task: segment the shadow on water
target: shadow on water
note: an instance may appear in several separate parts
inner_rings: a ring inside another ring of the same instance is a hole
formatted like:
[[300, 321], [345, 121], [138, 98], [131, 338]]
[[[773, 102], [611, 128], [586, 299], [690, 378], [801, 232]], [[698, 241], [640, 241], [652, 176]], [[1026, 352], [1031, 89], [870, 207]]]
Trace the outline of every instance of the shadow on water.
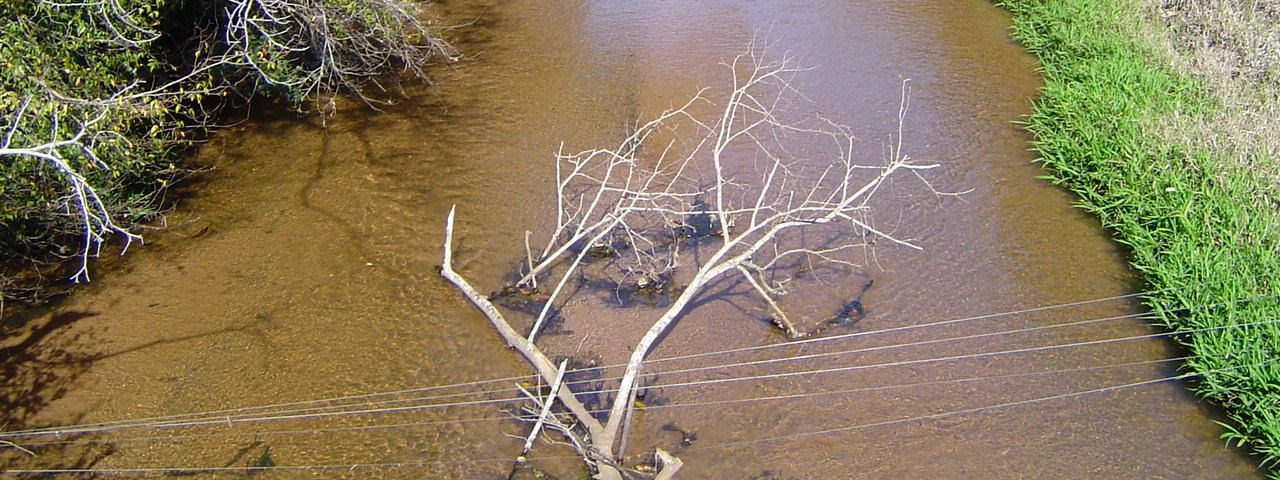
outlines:
[[[51, 315], [46, 319], [38, 319], [45, 309], [36, 309], [20, 313], [6, 322], [4, 334], [5, 346], [0, 347], [0, 374], [5, 380], [0, 386], [0, 430], [6, 431], [26, 429], [40, 426], [31, 424], [31, 419], [49, 404], [64, 397], [77, 379], [90, 368], [97, 355], [87, 347], [92, 341], [91, 335], [82, 333], [68, 334], [68, 327], [80, 320], [97, 316], [97, 312], [81, 311], [66, 311]], [[110, 445], [98, 448], [80, 449], [62, 448], [40, 454], [59, 458], [59, 465], [70, 464], [77, 468], [90, 467], [113, 452]], [[0, 463], [17, 466], [34, 460], [14, 447], [0, 445]], [[19, 446], [25, 443], [26, 438], [11, 438]], [[83, 418], [77, 415], [72, 422]]]
[[[0, 347], [0, 374], [5, 380], [0, 386], [0, 431], [10, 431], [45, 428], [49, 426], [36, 419], [45, 407], [60, 400], [77, 387], [77, 381], [98, 362], [120, 356], [139, 353], [153, 348], [184, 343], [227, 334], [248, 334], [258, 336], [261, 318], [240, 326], [213, 329], [201, 333], [166, 337], [108, 351], [95, 349], [97, 327], [77, 328], [77, 324], [99, 316], [101, 312], [77, 310], [58, 311], [56, 306], [22, 312], [7, 320], [4, 329], [5, 344]], [[119, 450], [117, 446], [108, 440], [100, 440], [94, 433], [72, 433], [67, 434], [14, 437], [6, 439], [19, 447], [33, 443], [40, 444], [39, 455], [34, 458], [16, 448], [0, 444], [0, 463], [17, 468], [58, 468], [81, 469], [92, 468]], [[83, 422], [85, 415], [79, 414], [61, 418], [53, 426], [73, 425]]]
[[[29, 318], [16, 318], [9, 323], [22, 325], [23, 332], [6, 335], [9, 344], [0, 348], [0, 369], [6, 381], [0, 388], [0, 412], [2, 423], [12, 428], [24, 428], [26, 418], [37, 409], [50, 401], [61, 397], [65, 392], [65, 385], [74, 379], [76, 372], [83, 371], [92, 360], [92, 355], [81, 352], [77, 349], [90, 339], [66, 338], [60, 335], [63, 328], [79, 320], [96, 316], [97, 312], [77, 311], [68, 311], [52, 315], [46, 322], [34, 322]], [[34, 316], [34, 312], [28, 312], [24, 317]]]

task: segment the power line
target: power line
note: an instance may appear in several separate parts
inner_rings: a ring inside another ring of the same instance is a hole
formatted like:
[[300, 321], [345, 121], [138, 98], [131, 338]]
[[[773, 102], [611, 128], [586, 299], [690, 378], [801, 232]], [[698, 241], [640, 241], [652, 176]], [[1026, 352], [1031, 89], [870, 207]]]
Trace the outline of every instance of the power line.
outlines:
[[[819, 337], [775, 344], [769, 344], [646, 360], [647, 365], [704, 357], [792, 346], [818, 342], [824, 342], [869, 335], [967, 322], [1115, 301], [1152, 295], [1183, 289], [1209, 285], [1218, 282], [1210, 282], [1200, 285], [1178, 287], [1036, 307], [961, 318], [943, 321], [877, 330], [824, 337]], [[261, 410], [381, 397], [476, 386], [504, 382], [537, 379], [536, 375], [525, 375], [389, 391], [282, 403], [140, 418], [134, 419], [20, 430], [0, 433], [0, 438], [6, 434], [31, 433], [77, 427], [93, 427], [138, 422], [169, 420], [203, 416], [220, 415]], [[566, 374], [578, 373], [591, 370], [624, 367], [625, 363], [570, 370]]]
[[[666, 371], [653, 372], [653, 375], [669, 375], [798, 361], [834, 356], [838, 356], [967, 340], [1031, 332], [1091, 324], [1101, 322], [1143, 317], [1150, 314], [1140, 313], [1043, 326], [914, 342], [793, 356], [726, 364], [713, 365]], [[355, 404], [339, 405], [235, 416], [234, 419], [249, 419], [270, 417], [275, 415], [312, 412], [339, 409], [443, 399], [505, 392], [506, 389], [422, 397], [416, 397]], [[518, 401], [524, 398], [519, 396], [496, 399], [433, 404], [434, 408], [481, 405]], [[616, 380], [621, 377], [608, 377], [604, 378], [564, 382], [567, 387]], [[612, 392], [613, 388], [594, 391], [575, 392], [579, 394], [594, 394]], [[651, 388], [657, 388], [664, 385], [658, 384]], [[220, 423], [224, 419], [213, 419]], [[163, 423], [153, 425], [163, 426]]]
[[1238, 369], [1262, 366], [1276, 361], [1277, 359], [1270, 360], [1249, 365], [1225, 368], [1203, 373], [1190, 373], [1092, 389], [1024, 400], [1001, 403], [979, 407], [871, 423], [858, 424], [813, 431], [755, 439], [724, 442], [708, 447], [703, 447], [708, 449], [762, 443], [835, 433], [911, 422], [943, 418], [1019, 406], [1113, 391], [1196, 377]]
[[[136, 468], [105, 468], [17, 469], [0, 470], [0, 473], [19, 474], [92, 474], [128, 475], [187, 475], [203, 473], [208, 474], [244, 474], [274, 471], [323, 471], [344, 470], [351, 471], [365, 469], [419, 468], [435, 466], [487, 463], [503, 463], [510, 462], [511, 458], [487, 458], [446, 461], [420, 461], [308, 465], [282, 465], [233, 467], [229, 466], [217, 467], [158, 467]], [[542, 457], [548, 459], [575, 459], [581, 457], [573, 456], [561, 456], [557, 457]]]
[[[1065, 399], [1126, 389], [1185, 379], [1233, 370], [1261, 366], [1277, 360], [1270, 360], [1249, 365], [1225, 368], [1203, 373], [1190, 373], [1054, 395], [932, 414], [921, 415], [870, 423], [864, 423], [813, 431], [803, 432], [746, 440], [726, 441], [706, 447], [693, 447], [697, 450], [724, 448], [786, 440], [920, 421], [931, 420]], [[291, 470], [349, 470], [376, 468], [396, 468], [501, 462], [509, 462], [510, 458], [491, 458], [448, 461], [429, 461], [382, 463], [367, 463], [316, 465], [287, 465], [244, 467], [160, 467], [138, 468], [78, 468], [56, 469], [10, 469], [2, 472], [14, 474], [115, 474], [119, 475], [180, 474], [208, 473], [213, 474], [244, 473]], [[549, 459], [577, 459], [577, 456], [543, 457]]]
[[1173, 358], [1133, 362], [1117, 364], [1054, 370], [971, 377], [902, 384], [896, 384], [848, 389], [807, 392], [795, 394], [785, 394], [737, 399], [717, 400], [646, 406], [645, 410], [685, 407], [697, 407], [762, 401], [785, 400], [832, 395], [840, 395], [927, 386], [963, 384], [981, 381], [997, 380], [1093, 371], [1159, 364], [1185, 360], [1189, 358], [1185, 356]]
[[1036, 352], [1065, 348], [1100, 345], [1121, 342], [1165, 337], [1177, 335], [1223, 330], [1229, 328], [1267, 325], [1280, 323], [1280, 319], [1236, 325], [1212, 327], [1191, 330], [1105, 339], [1035, 347], [1029, 347], [1000, 351], [891, 362], [867, 365], [858, 365], [792, 372], [759, 375], [656, 385], [652, 388], [670, 388], [699, 385], [728, 383], [748, 380], [782, 378], [803, 375], [843, 372], [876, 368], [892, 367], [978, 358], [1003, 355]]
[[[689, 402], [658, 405], [647, 405], [640, 410], [653, 410], [709, 406], [714, 405], [776, 400], [859, 393], [927, 386], [969, 383], [988, 380], [994, 380], [1106, 370], [1183, 361], [1191, 357], [1184, 356], [1172, 358], [1053, 370], [972, 377], [901, 384], [893, 384], [859, 388], [723, 400]], [[255, 432], [226, 432], [207, 434], [156, 436], [144, 437], [129, 437], [113, 439], [87, 439], [24, 443], [24, 447], [35, 447], [53, 445], [62, 445], [164, 441], [246, 436], [263, 436], [296, 435], [418, 427], [509, 420], [523, 417], [510, 415], [466, 418], [392, 424], [382, 424], [325, 428], [265, 431]], [[596, 409], [588, 413], [607, 413], [609, 409]]]
[[[11, 432], [0, 434], [0, 438], [41, 433], [83, 433], [124, 428], [163, 427], [180, 427], [251, 422], [255, 420], [289, 420], [293, 419], [358, 414], [366, 412], [380, 413], [441, 408], [488, 405], [522, 400], [523, 396], [473, 401], [465, 401], [350, 411], [345, 409], [488, 394], [506, 392], [502, 389], [399, 399], [278, 411], [268, 411], [237, 415], [216, 416], [210, 415], [164, 422], [146, 423], [123, 423], [100, 427], [50, 429], [30, 432]], [[1107, 317], [1057, 324], [939, 339], [838, 351], [727, 364], [705, 366], [678, 370], [654, 372], [655, 375], [684, 373], [805, 360], [824, 357], [885, 350], [1047, 330], [1110, 321], [1142, 317], [1164, 312], [1150, 312]], [[578, 385], [613, 380], [619, 377], [604, 378], [567, 382], [566, 385]], [[1227, 301], [1189, 308], [1206, 308], [1228, 304]], [[606, 393], [613, 390], [604, 389], [592, 392], [578, 392], [579, 394]], [[310, 412], [321, 412], [340, 409], [336, 412], [306, 414]], [[1167, 332], [1156, 336], [1168, 336], [1179, 332]], [[1169, 312], [1190, 309], [1183, 307]], [[1256, 301], [1258, 297], [1242, 301]]]
[[[456, 393], [414, 398], [308, 408], [273, 412], [268, 409], [273, 407], [311, 405], [353, 399], [369, 398], [493, 383], [498, 379], [380, 393], [357, 395], [319, 400], [176, 415], [61, 427], [51, 427], [0, 433], [0, 438], [48, 433], [60, 433], [105, 430], [109, 427], [121, 428], [163, 426], [173, 422], [184, 427], [192, 422], [182, 420], [216, 419], [219, 423], [238, 418], [251, 419], [256, 415], [270, 417], [284, 413], [332, 410], [379, 404], [402, 403], [431, 399], [453, 398], [502, 392], [506, 389]], [[1143, 293], [1088, 300], [952, 320], [804, 340], [779, 344], [764, 345], [659, 359], [646, 362], [652, 363], [805, 344], [882, 333], [949, 324], [1100, 302], [1133, 297]], [[718, 365], [655, 373], [669, 374], [779, 362], [894, 348], [1033, 331], [1104, 321], [1145, 316], [1149, 313], [1134, 314], [1001, 332], [997, 332], [906, 344], [877, 347], [851, 351], [825, 353], [724, 365]], [[1235, 302], [1223, 302], [1193, 307], [1186, 307], [1153, 313], [1169, 313], [1197, 308], [1205, 308], [1233, 303], [1256, 301], [1270, 296], [1261, 296]], [[480, 405], [520, 400], [519, 398], [471, 402], [457, 402], [442, 404], [434, 408], [456, 406]], [[567, 383], [572, 385], [604, 381], [609, 379], [594, 379]], [[222, 413], [251, 412], [255, 410], [266, 410], [242, 415], [213, 415]], [[509, 379], [530, 379], [536, 377], [528, 375]], [[1165, 289], [1146, 293], [1158, 293], [1175, 289]], [[578, 372], [592, 369], [577, 369]]]
[[[1007, 350], [873, 364], [835, 367], [821, 369], [756, 375], [653, 385], [648, 388], [674, 388], [755, 380], [770, 379], [891, 367], [1044, 351], [1056, 349], [1100, 345], [1128, 341], [1165, 337], [1169, 336], [1280, 323], [1280, 319], [1235, 325], [1211, 327], [1192, 330], [1141, 335]], [[331, 412], [244, 418], [221, 418], [213, 420], [200, 420], [159, 424], [103, 428], [66, 429], [53, 432], [11, 433], [0, 436], [9, 438], [42, 435], [54, 435], [101, 432], [129, 428], [173, 428], [197, 426], [246, 424], [274, 421], [324, 418], [351, 415], [361, 415], [413, 411], [468, 405], [486, 405], [521, 400], [521, 398], [438, 404], [428, 404]], [[612, 389], [602, 389], [594, 392], [578, 392], [583, 394], [612, 392]]]

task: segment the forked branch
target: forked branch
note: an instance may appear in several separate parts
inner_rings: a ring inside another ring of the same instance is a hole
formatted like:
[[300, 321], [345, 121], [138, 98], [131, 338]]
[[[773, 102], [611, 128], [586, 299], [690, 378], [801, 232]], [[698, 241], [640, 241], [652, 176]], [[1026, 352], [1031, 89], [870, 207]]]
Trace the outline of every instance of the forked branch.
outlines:
[[[585, 426], [596, 469], [609, 469], [623, 432], [644, 360], [706, 286], [728, 272], [742, 275], [772, 312], [776, 323], [790, 338], [804, 335], [778, 303], [793, 275], [777, 267], [784, 260], [857, 266], [851, 255], [874, 244], [871, 238], [916, 250], [921, 247], [873, 224], [871, 200], [899, 172], [924, 180], [920, 173], [937, 166], [914, 162], [902, 152], [901, 127], [891, 140], [887, 159], [868, 163], [853, 160], [856, 140], [849, 129], [821, 117], [790, 117], [787, 110], [796, 94], [790, 81], [803, 69], [792, 67], [786, 57], [772, 61], [765, 46], [754, 43], [730, 63], [732, 87], [720, 103], [711, 101], [705, 88], [683, 105], [639, 126], [615, 147], [556, 155], [556, 222], [540, 255], [535, 257], [526, 239], [526, 271], [518, 286], [553, 285], [528, 336], [520, 336], [493, 305], [450, 268], [453, 209], [446, 227], [445, 276], [485, 313], [506, 342], [527, 358], [547, 383], [553, 382], [555, 368], [535, 344], [537, 334], [554, 305], [562, 304], [566, 281], [586, 270], [590, 251], [609, 257], [605, 267], [618, 270], [638, 288], [647, 288], [660, 278], [671, 279], [679, 268], [685, 287], [634, 345], [603, 425], [581, 407], [570, 390], [561, 388], [560, 396], [570, 413]], [[665, 469], [658, 478], [670, 478], [680, 461], [660, 451]], [[909, 98], [905, 83], [898, 116], [899, 128], [905, 119]], [[696, 242], [701, 250], [698, 258], [683, 258], [680, 253]]]
[[74, 282], [89, 281], [89, 262], [91, 257], [97, 256], [105, 239], [113, 233], [121, 235], [125, 240], [125, 250], [135, 241], [142, 242], [142, 237], [117, 224], [103, 199], [76, 165], [78, 163], [94, 169], [110, 169], [99, 157], [97, 151], [99, 139], [122, 141], [123, 137], [117, 132], [96, 130], [96, 126], [107, 114], [106, 110], [101, 110], [79, 123], [73, 134], [59, 138], [57, 125], [66, 121], [60, 109], [53, 109], [49, 115], [52, 128], [48, 138], [43, 143], [32, 145], [16, 145], [15, 140], [19, 138], [31, 138], [33, 135], [17, 135], [22, 132], [29, 102], [27, 98], [19, 106], [0, 140], [0, 159], [15, 161], [21, 158], [34, 159], [62, 177], [68, 193], [62, 200], [68, 210], [78, 217], [83, 238], [79, 269], [70, 277]]

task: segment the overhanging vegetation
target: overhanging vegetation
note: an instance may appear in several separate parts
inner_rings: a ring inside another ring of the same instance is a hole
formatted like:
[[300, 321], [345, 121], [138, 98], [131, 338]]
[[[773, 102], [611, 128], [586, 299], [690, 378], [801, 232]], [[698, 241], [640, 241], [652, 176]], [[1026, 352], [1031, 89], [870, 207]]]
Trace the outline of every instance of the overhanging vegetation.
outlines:
[[207, 131], [225, 105], [260, 94], [284, 97], [300, 106], [309, 98], [321, 109], [333, 108], [326, 95], [342, 90], [374, 104], [397, 70], [421, 78], [423, 61], [451, 55], [448, 48], [424, 23], [420, 3], [403, 0], [93, 0], [81, 2], [23, 0], [0, 3], [0, 63], [0, 257], [9, 260], [0, 275], [0, 301], [38, 297], [40, 268], [59, 258], [74, 260], [70, 273], [75, 281], [88, 280], [88, 261], [111, 235], [133, 239], [128, 226], [156, 215], [164, 189], [184, 173], [180, 152]]

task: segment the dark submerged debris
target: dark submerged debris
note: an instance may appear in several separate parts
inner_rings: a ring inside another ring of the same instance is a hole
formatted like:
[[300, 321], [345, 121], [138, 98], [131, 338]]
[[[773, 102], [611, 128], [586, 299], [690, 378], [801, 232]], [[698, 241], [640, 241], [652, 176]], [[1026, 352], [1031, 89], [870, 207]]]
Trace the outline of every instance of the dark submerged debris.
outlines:
[[541, 480], [555, 480], [559, 478], [550, 473], [535, 466], [535, 463], [526, 458], [522, 457], [513, 466], [508, 475], [504, 477], [497, 477], [509, 480], [524, 480], [528, 479]]
[[[605, 371], [603, 367], [603, 357], [593, 352], [588, 352], [580, 356], [561, 356], [554, 358], [553, 362], [558, 364], [562, 361], [567, 361], [564, 381], [567, 385], [571, 385], [577, 392], [600, 392], [604, 390], [604, 381]], [[579, 393], [578, 397], [588, 409], [597, 409], [607, 406], [604, 396], [599, 393], [587, 394]]]
[[[822, 322], [809, 332], [803, 335], [804, 337], [818, 335], [828, 330], [832, 329], [853, 327], [861, 320], [865, 317], [865, 309], [861, 299], [864, 294], [869, 290], [874, 281], [869, 281], [858, 294], [857, 298], [852, 299], [844, 303], [834, 316]], [[775, 319], [773, 324], [777, 325], [778, 323]]]
[[[549, 299], [549, 295], [540, 289], [507, 283], [501, 290], [491, 292], [487, 299], [509, 310], [519, 312], [533, 316], [539, 315]], [[564, 328], [564, 319], [558, 307], [552, 306], [549, 311], [540, 334], [545, 335], [562, 335], [575, 333]]]
[[663, 431], [671, 432], [679, 434], [681, 438], [679, 444], [681, 449], [691, 447], [698, 438], [698, 434], [684, 429], [673, 422], [669, 422], [661, 427]]

